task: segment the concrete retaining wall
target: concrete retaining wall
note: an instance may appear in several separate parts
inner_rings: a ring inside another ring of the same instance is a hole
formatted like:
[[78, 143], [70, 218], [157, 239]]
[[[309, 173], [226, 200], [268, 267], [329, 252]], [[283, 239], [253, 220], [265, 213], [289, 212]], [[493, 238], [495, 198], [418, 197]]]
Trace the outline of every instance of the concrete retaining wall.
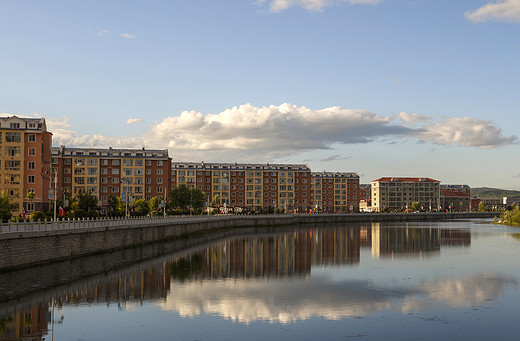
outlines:
[[238, 216], [192, 217], [179, 218], [176, 222], [161, 223], [160, 219], [156, 225], [134, 226], [99, 227], [90, 229], [67, 229], [55, 231], [43, 231], [1, 234], [0, 239], [0, 271], [6, 271], [86, 256], [169, 240], [183, 236], [189, 236], [198, 233], [207, 233], [228, 228], [291, 225], [360, 222], [411, 221], [423, 221], [480, 218], [493, 218], [497, 213], [427, 213], [405, 214], [373, 214], [270, 215], [264, 216]]

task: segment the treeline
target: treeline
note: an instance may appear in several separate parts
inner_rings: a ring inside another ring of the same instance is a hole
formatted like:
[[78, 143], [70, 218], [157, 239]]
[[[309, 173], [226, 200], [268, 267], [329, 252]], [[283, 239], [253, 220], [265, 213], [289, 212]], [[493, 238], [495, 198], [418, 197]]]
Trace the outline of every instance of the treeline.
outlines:
[[[107, 217], [122, 217], [126, 216], [137, 217], [162, 215], [201, 214], [205, 204], [205, 193], [196, 188], [190, 188], [183, 184], [172, 189], [168, 198], [164, 199], [158, 197], [154, 197], [149, 200], [142, 199], [134, 200], [132, 195], [125, 195], [124, 199], [119, 196], [109, 196], [105, 214], [101, 214], [101, 209], [97, 197], [88, 192], [80, 192], [73, 196], [67, 197], [65, 201], [62, 199], [56, 201], [56, 214], [58, 219], [77, 218], [94, 218], [102, 216]], [[7, 193], [0, 193], [0, 217], [3, 222], [22, 220], [39, 221], [54, 219], [54, 200], [51, 204], [51, 209], [47, 212], [36, 211], [27, 216], [22, 213], [17, 217], [12, 215], [12, 211], [14, 207]], [[28, 195], [27, 201], [33, 200], [35, 197]]]

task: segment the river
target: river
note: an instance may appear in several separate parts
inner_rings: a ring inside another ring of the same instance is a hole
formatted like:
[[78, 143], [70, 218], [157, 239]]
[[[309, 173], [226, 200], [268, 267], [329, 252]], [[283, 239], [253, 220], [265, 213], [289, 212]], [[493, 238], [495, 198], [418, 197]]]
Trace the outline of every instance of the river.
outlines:
[[[520, 253], [520, 229], [492, 224], [490, 220], [465, 220], [461, 221], [353, 224], [256, 229], [253, 233], [228, 234], [174, 248], [170, 253], [123, 262], [120, 254], [69, 262], [0, 275], [0, 291], [4, 300], [0, 304], [0, 340], [282, 340], [398, 340], [409, 339], [432, 340], [518, 340], [520, 333], [517, 312], [520, 305], [520, 268], [517, 264]], [[153, 252], [145, 248], [140, 255]], [[94, 270], [104, 268], [100, 274]]]

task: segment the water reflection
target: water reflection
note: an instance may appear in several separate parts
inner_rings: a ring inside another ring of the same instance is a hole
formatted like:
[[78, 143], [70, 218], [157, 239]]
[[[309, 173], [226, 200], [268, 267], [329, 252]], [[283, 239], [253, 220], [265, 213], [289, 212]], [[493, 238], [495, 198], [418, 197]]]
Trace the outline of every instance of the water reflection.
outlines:
[[[100, 304], [115, 305], [122, 310], [134, 308], [136, 303], [151, 302], [165, 311], [172, 311], [183, 317], [194, 318], [204, 313], [247, 324], [257, 321], [290, 323], [316, 317], [332, 320], [366, 316], [378, 311], [387, 310], [403, 313], [426, 310], [441, 305], [452, 307], [469, 307], [492, 301], [503, 294], [508, 286], [517, 286], [514, 277], [480, 273], [451, 276], [446, 275], [417, 282], [388, 283], [374, 280], [371, 274], [381, 266], [379, 262], [402, 258], [419, 260], [425, 256], [439, 255], [443, 248], [465, 248], [471, 246], [471, 231], [467, 229], [444, 229], [434, 225], [404, 224], [400, 226], [387, 226], [375, 223], [333, 228], [296, 228], [288, 233], [248, 235], [230, 238], [192, 249], [181, 256], [168, 257], [97, 276], [27, 298], [0, 304], [0, 340], [42, 339], [56, 322], [66, 324], [66, 317], [57, 319], [52, 314], [66, 306]], [[370, 267], [362, 263], [365, 258], [375, 263]], [[348, 270], [341, 276], [337, 275], [339, 270]], [[362, 272], [354, 272], [359, 267]]]

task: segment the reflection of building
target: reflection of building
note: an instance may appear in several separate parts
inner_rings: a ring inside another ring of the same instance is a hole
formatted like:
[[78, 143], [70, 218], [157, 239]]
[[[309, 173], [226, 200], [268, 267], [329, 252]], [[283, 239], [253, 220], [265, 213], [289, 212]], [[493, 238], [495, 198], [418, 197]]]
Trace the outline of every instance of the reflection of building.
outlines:
[[169, 188], [169, 177], [171, 161], [166, 150], [124, 149], [103, 149], [67, 148], [63, 146], [59, 148], [52, 148], [53, 164], [58, 170], [58, 195], [64, 199], [66, 195], [75, 194], [82, 191], [96, 195], [102, 207], [108, 205], [108, 197], [125, 195], [134, 200], [143, 199], [149, 200], [153, 197], [167, 198]]
[[31, 308], [11, 314], [7, 316], [0, 317], [0, 340], [43, 340], [43, 338], [47, 333], [47, 325], [50, 321], [51, 316], [50, 316], [48, 304], [42, 304], [32, 306]]
[[441, 246], [471, 246], [471, 232], [468, 230], [461, 230], [441, 229]]
[[469, 211], [471, 207], [470, 208], [471, 194], [471, 188], [467, 185], [440, 185], [440, 190], [441, 208], [444, 212], [445, 210], [454, 211]]
[[[47, 131], [45, 119], [41, 118], [20, 118], [12, 115], [11, 117], [0, 117], [0, 191], [8, 194], [14, 206], [13, 215], [19, 215], [22, 211], [22, 205], [26, 212], [49, 210], [49, 203], [48, 192], [51, 174], [50, 154], [51, 148], [52, 134]], [[34, 198], [29, 200], [27, 196], [29, 192], [34, 193]]]
[[381, 256], [420, 256], [428, 253], [439, 252], [441, 243], [440, 238], [441, 233], [440, 229], [426, 228], [417, 228], [399, 227], [397, 228], [381, 227], [379, 223], [372, 223], [372, 256], [377, 258]]
[[348, 212], [359, 212], [359, 206], [360, 197], [359, 188], [359, 174], [351, 172], [313, 172], [311, 175], [311, 197], [313, 209], [319, 212], [339, 212], [343, 213]]
[[413, 202], [418, 202], [423, 210], [438, 210], [440, 203], [440, 181], [428, 178], [398, 178], [384, 177], [371, 182], [372, 202], [372, 210], [378, 212], [385, 210], [400, 210], [411, 209]]
[[173, 162], [171, 176], [171, 187], [181, 184], [185, 184], [189, 187], [195, 187], [206, 193], [206, 200], [208, 204], [212, 203], [214, 198], [218, 198], [216, 204], [244, 208], [250, 211], [255, 211], [281, 209], [291, 212], [295, 210], [299, 212], [305, 212], [311, 209], [310, 190], [311, 182], [309, 165], [293, 164], [268, 164], [218, 163]]
[[[219, 243], [197, 254], [193, 254], [187, 259], [182, 258], [174, 261], [171, 266], [173, 273], [177, 274], [177, 279], [184, 280], [188, 278], [204, 279], [209, 278], [230, 278], [273, 277], [302, 275], [310, 273], [312, 265], [324, 265], [355, 264], [360, 262], [360, 227], [354, 227], [350, 228], [311, 229], [303, 231], [296, 231], [292, 234], [238, 238]], [[178, 271], [183, 269], [190, 269], [190, 273]]]

